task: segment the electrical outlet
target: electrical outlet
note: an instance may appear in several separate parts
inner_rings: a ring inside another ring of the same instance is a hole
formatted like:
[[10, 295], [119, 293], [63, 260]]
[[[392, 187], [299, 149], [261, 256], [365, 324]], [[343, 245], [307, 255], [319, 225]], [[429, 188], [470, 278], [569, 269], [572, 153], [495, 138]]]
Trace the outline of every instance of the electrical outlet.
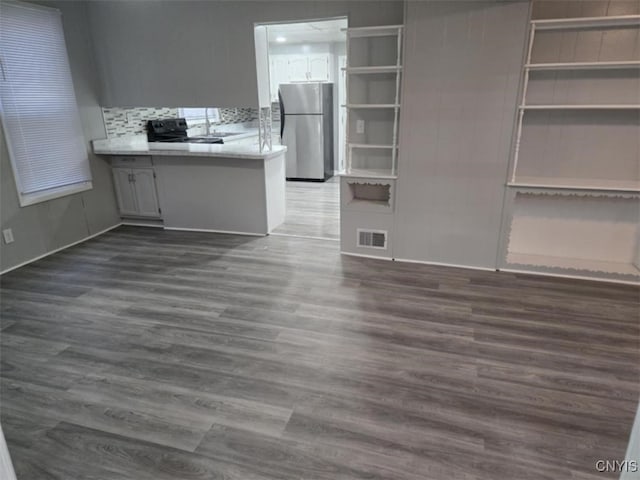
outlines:
[[10, 244], [10, 243], [14, 242], [14, 238], [13, 233], [11, 228], [3, 230], [3, 234], [4, 240], [6, 244]]
[[363, 120], [357, 120], [356, 123], [356, 133], [359, 134], [364, 134], [365, 128], [365, 121]]

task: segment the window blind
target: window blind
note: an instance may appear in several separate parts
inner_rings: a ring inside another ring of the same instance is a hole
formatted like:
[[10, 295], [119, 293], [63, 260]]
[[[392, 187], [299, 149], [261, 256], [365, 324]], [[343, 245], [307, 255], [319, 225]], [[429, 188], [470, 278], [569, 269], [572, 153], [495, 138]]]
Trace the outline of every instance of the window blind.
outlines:
[[91, 187], [91, 176], [85, 140], [83, 136], [66, 49], [60, 13], [54, 9], [2, 1], [0, 7], [0, 103], [3, 125], [22, 205], [35, 202], [22, 202], [24, 196], [35, 193], [60, 192], [60, 196], [84, 184], [87, 189]]

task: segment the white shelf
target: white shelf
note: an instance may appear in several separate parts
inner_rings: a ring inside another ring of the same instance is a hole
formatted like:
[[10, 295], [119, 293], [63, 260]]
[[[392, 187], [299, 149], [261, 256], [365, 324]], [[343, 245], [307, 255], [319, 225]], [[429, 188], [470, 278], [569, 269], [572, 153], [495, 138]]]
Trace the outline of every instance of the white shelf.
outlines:
[[353, 148], [370, 149], [393, 149], [398, 147], [393, 145], [379, 144], [373, 144], [353, 143], [348, 143], [348, 146]]
[[383, 26], [379, 26], [357, 27], [342, 29], [349, 37], [367, 37], [390, 36], [394, 36], [398, 35], [400, 31], [404, 28], [404, 25], [387, 25]]
[[569, 62], [526, 64], [525, 68], [532, 70], [580, 70], [615, 69], [640, 68], [640, 61], [608, 61], [606, 62]]
[[401, 104], [348, 104], [340, 106], [353, 109], [376, 109], [395, 108], [399, 108]]
[[390, 169], [357, 169], [353, 168], [339, 173], [338, 175], [347, 177], [368, 178], [395, 179], [398, 175], [394, 175]]
[[585, 105], [581, 104], [571, 105], [569, 104], [565, 105], [556, 105], [520, 105], [519, 110], [636, 110], [640, 109], [640, 104], [599, 104]]
[[604, 272], [610, 274], [635, 275], [640, 275], [640, 271], [634, 264], [588, 259], [560, 257], [512, 252], [507, 255], [507, 264], [514, 265], [553, 268], [577, 271]]
[[587, 28], [636, 26], [640, 26], [640, 15], [626, 15], [622, 16], [587, 17], [575, 18], [552, 19], [544, 20], [532, 20], [530, 24], [534, 25], [536, 30], [570, 29]]
[[545, 177], [519, 176], [516, 181], [507, 183], [509, 187], [550, 189], [565, 190], [582, 190], [598, 192], [606, 191], [617, 192], [621, 192], [640, 193], [640, 181], [616, 180], [561, 178], [556, 177], [552, 178]]
[[340, 69], [349, 74], [368, 74], [391, 73], [396, 73], [402, 70], [401, 66], [394, 65], [392, 66], [373, 66], [351, 67], [347, 67]]

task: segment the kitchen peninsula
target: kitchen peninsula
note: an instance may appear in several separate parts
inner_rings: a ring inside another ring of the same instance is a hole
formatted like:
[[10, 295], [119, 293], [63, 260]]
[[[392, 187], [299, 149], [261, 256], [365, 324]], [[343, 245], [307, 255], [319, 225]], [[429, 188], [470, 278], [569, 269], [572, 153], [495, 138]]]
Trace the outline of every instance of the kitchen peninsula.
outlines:
[[285, 213], [285, 146], [274, 145], [272, 150], [261, 152], [255, 142], [231, 142], [227, 144], [161, 143], [148, 142], [143, 135], [124, 138], [93, 141], [94, 154], [110, 156], [121, 215], [125, 221], [144, 221], [155, 222], [167, 229], [205, 231], [266, 235], [283, 222]]

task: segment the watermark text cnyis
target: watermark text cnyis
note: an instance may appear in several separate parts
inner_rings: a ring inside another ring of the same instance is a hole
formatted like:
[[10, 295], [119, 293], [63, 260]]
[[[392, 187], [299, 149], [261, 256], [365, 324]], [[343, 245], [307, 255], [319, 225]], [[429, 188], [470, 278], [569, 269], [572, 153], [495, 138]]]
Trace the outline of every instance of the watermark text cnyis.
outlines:
[[634, 460], [608, 460], [600, 459], [595, 462], [595, 467], [598, 472], [633, 473], [640, 472], [640, 461]]

